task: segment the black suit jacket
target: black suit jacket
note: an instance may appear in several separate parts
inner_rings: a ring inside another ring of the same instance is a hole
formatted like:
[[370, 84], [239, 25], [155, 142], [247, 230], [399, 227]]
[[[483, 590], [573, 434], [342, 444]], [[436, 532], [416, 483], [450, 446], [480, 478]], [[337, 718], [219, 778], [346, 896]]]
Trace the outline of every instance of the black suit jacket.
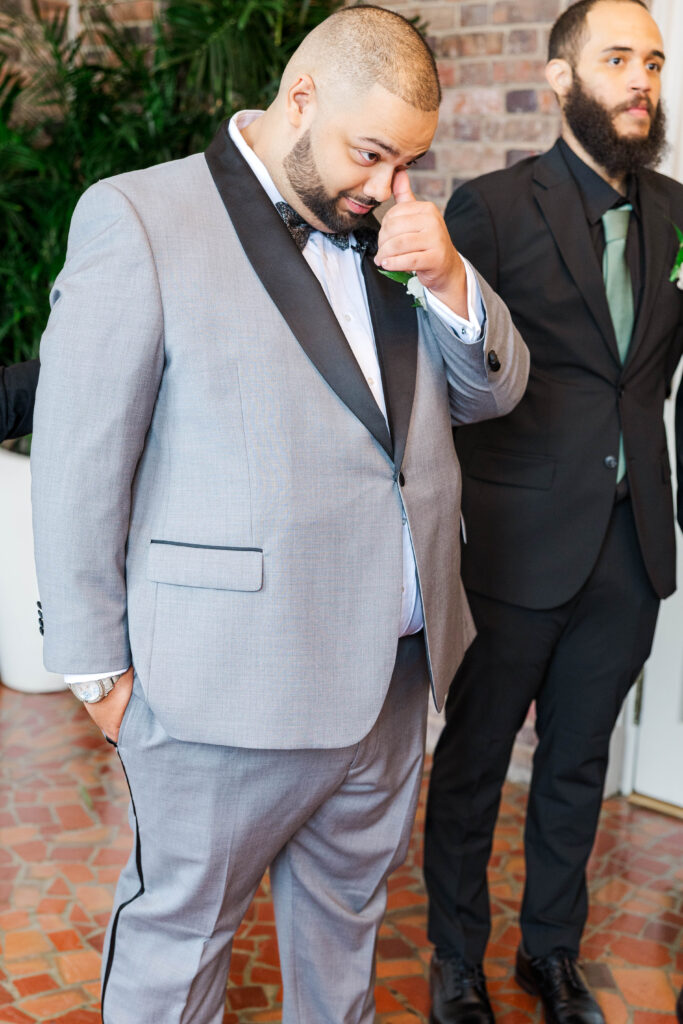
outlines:
[[0, 368], [0, 440], [19, 437], [32, 432], [33, 410], [39, 371], [39, 362], [37, 359]]
[[595, 565], [614, 503], [619, 434], [623, 430], [630, 491], [643, 558], [654, 589], [663, 598], [675, 589], [675, 547], [671, 478], [662, 411], [683, 343], [683, 293], [667, 280], [679, 245], [671, 221], [683, 226], [683, 185], [652, 171], [641, 172], [638, 181], [644, 240], [644, 286], [626, 364], [621, 365], [605, 293], [601, 269], [591, 239], [578, 189], [557, 143], [549, 152], [467, 183], [450, 198], [445, 217], [455, 244], [504, 299], [531, 352], [531, 374], [524, 399], [508, 417], [458, 429], [455, 442], [463, 467], [463, 509], [469, 539], [463, 553], [463, 578], [468, 589], [529, 608], [549, 608], [567, 601], [579, 590]]

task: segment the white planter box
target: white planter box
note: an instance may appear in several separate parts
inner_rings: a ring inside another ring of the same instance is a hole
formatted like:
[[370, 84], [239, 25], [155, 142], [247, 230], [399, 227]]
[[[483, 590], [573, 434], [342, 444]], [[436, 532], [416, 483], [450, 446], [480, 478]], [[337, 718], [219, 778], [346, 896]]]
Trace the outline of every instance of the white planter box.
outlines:
[[38, 591], [34, 561], [30, 492], [30, 458], [0, 447], [0, 681], [10, 688], [26, 692], [53, 692], [64, 688], [63, 676], [45, 671], [42, 661], [42, 637], [39, 632], [37, 610]]

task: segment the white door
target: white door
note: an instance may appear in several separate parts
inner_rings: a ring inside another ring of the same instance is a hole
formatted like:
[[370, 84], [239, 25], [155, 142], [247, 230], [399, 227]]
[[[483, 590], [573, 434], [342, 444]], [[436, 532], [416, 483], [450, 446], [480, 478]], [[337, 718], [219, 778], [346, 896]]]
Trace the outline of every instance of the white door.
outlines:
[[[652, 653], [645, 667], [640, 727], [637, 731], [633, 788], [636, 792], [661, 801], [683, 807], [683, 544], [678, 526], [677, 528], [677, 575], [679, 589], [661, 605]], [[674, 463], [675, 446], [673, 429], [674, 413], [674, 398], [666, 403], [665, 416], [670, 452]], [[681, 377], [680, 370], [674, 381], [674, 396]], [[674, 495], [676, 490], [674, 466]]]
[[[662, 604], [651, 656], [646, 665], [640, 725], [631, 735], [635, 763], [631, 773], [628, 765], [629, 743], [627, 738], [626, 774], [630, 776], [634, 791], [661, 801], [683, 807], [683, 538], [677, 526], [677, 574], [679, 590]], [[668, 115], [668, 135], [670, 149], [659, 170], [683, 181], [683, 62], [675, 59], [667, 61], [663, 75], [662, 96]], [[683, 38], [683, 2], [679, 0], [653, 0], [651, 11], [661, 30], [666, 49], [676, 51], [675, 42]], [[674, 402], [673, 397], [666, 405], [665, 416], [670, 453], [675, 463]], [[673, 396], [681, 380], [680, 370], [674, 381]], [[633, 708], [634, 701], [632, 696], [627, 705], [627, 716]], [[676, 486], [674, 468], [674, 495]]]

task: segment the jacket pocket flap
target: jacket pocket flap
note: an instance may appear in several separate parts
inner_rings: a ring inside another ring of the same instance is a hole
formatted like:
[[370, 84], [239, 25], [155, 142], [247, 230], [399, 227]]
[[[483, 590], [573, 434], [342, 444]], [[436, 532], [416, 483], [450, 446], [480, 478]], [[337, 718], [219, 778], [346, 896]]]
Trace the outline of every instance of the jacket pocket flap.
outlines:
[[155, 582], [183, 586], [222, 590], [257, 591], [261, 589], [263, 582], [263, 553], [261, 549], [198, 545], [161, 540], [151, 540], [147, 568], [147, 578]]
[[553, 459], [542, 456], [524, 455], [490, 448], [478, 447], [473, 450], [467, 463], [466, 472], [470, 477], [505, 485], [546, 490], [550, 489], [554, 477], [555, 463]]

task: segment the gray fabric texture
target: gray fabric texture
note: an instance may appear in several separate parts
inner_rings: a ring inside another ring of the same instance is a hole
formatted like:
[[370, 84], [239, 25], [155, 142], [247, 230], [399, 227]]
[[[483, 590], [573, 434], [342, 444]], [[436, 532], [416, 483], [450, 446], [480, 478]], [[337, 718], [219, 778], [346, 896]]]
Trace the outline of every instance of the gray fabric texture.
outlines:
[[[465, 346], [433, 316], [420, 312], [416, 386], [400, 484], [392, 459], [310, 362], [246, 257], [201, 154], [99, 183], [84, 193], [72, 220], [67, 259], [51, 293], [52, 313], [42, 342], [32, 458], [36, 559], [45, 626], [45, 664], [55, 672], [85, 673], [133, 663], [152, 711], [169, 734], [183, 740], [259, 748], [334, 748], [356, 742], [373, 727], [385, 698], [396, 656], [402, 575], [402, 517], [405, 510], [412, 534], [424, 610], [431, 682], [439, 707], [474, 630], [460, 579], [459, 516], [461, 478], [450, 425], [506, 413], [519, 400], [526, 382], [529, 356], [502, 303], [482, 280], [487, 326], [484, 345]], [[491, 373], [485, 356], [494, 347], [502, 368]]]
[[125, 715], [118, 746], [135, 806], [130, 818], [137, 840], [119, 882], [104, 951], [103, 1024], [219, 1024], [223, 1019], [232, 938], [269, 864], [283, 979], [283, 1024], [370, 1024], [374, 1019], [374, 956], [377, 934], [386, 906], [386, 879], [405, 858], [421, 782], [427, 707], [428, 679], [423, 634], [402, 640], [389, 692], [377, 722], [361, 743], [335, 750], [248, 750], [176, 741], [167, 734], [146, 703], [138, 681]]

